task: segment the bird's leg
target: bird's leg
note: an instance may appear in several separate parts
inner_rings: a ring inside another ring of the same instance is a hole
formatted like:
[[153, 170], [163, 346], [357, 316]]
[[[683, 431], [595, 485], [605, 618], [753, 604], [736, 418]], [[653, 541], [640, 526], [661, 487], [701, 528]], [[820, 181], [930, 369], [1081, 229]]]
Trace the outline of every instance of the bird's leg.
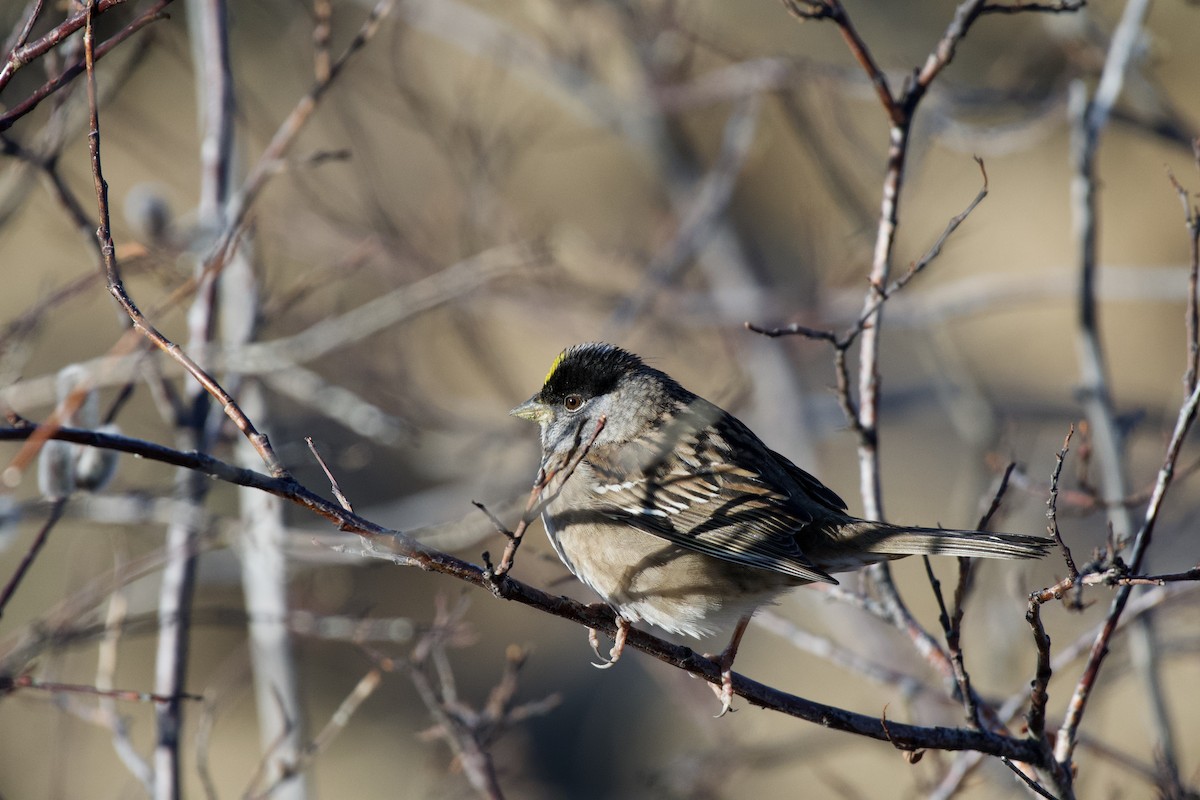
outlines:
[[611, 668], [619, 659], [625, 646], [630, 623], [619, 615], [616, 619], [617, 628], [613, 645], [607, 658], [601, 656], [597, 629], [589, 628], [588, 640], [593, 651], [601, 663], [593, 662], [593, 666], [602, 669]]
[[727, 646], [719, 655], [713, 656], [709, 654], [705, 656], [715, 662], [721, 670], [721, 683], [720, 688], [713, 684], [708, 684], [721, 703], [721, 710], [715, 717], [720, 718], [730, 711], [733, 697], [732, 672], [732, 665], [737, 653], [742, 638], [751, 619], [751, 615], [746, 615], [739, 621]]

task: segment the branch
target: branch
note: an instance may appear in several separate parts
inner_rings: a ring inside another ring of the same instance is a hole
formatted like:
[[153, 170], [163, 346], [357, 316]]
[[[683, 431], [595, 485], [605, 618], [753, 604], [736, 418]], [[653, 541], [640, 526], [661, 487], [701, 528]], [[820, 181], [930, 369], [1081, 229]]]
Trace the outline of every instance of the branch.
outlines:
[[46, 542], [50, 533], [60, 520], [66, 507], [67, 496], [55, 498], [52, 503], [50, 513], [22, 559], [15, 572], [0, 592], [0, 618], [9, 602]]
[[[1095, 285], [1098, 260], [1098, 243], [1096, 158], [1100, 139], [1122, 90], [1150, 4], [1147, 0], [1129, 0], [1113, 33], [1095, 94], [1089, 102], [1081, 81], [1072, 85], [1071, 165], [1072, 169], [1072, 212], [1079, 266], [1078, 344], [1083, 404], [1100, 463], [1103, 498], [1107, 507], [1107, 518], [1118, 548], [1124, 546], [1134, 531], [1132, 514], [1121, 504], [1128, 492], [1125, 471], [1125, 446], [1123, 432], [1117, 420], [1100, 336]], [[1054, 755], [1064, 774], [1071, 775], [1071, 762], [1078, 729], [1107, 649], [1107, 643], [1132, 589], [1124, 585], [1113, 599], [1106, 623], [1072, 695], [1064, 722], [1056, 739]], [[1165, 759], [1173, 774], [1177, 764], [1166, 706], [1158, 679], [1153, 628], [1148, 617], [1138, 622], [1136, 651], [1146, 656], [1138, 661], [1146, 686], [1151, 713]], [[1137, 533], [1131, 569], [1138, 572], [1153, 530], [1156, 508]], [[1172, 473], [1177, 452], [1167, 458]]]
[[34, 60], [43, 56], [52, 49], [65, 41], [67, 37], [83, 28], [88, 21], [89, 14], [100, 15], [116, 6], [124, 4], [127, 0], [99, 0], [84, 10], [74, 14], [32, 43], [25, 43], [34, 23], [41, 10], [39, 3], [27, 21], [4, 65], [0, 70], [0, 93], [5, 88], [19, 69]]
[[[53, 432], [52, 438], [133, 453], [148, 459], [194, 469], [210, 477], [272, 493], [334, 522], [340, 529], [363, 537], [359, 545], [346, 545], [345, 550], [444, 575], [486, 590], [502, 599], [515, 602], [610, 635], [616, 635], [616, 621], [610, 609], [549, 594], [509, 576], [498, 583], [486, 569], [424, 546], [400, 531], [385, 528], [317, 495], [291, 478], [278, 478], [228, 464], [205, 454], [187, 453], [136, 439], [61, 427]], [[735, 673], [734, 692], [752, 704], [838, 730], [888, 742], [902, 750], [935, 749], [977, 751], [1041, 766], [1038, 750], [1025, 740], [981, 731], [940, 727], [926, 727], [893, 722], [809, 700], [771, 688]], [[636, 629], [630, 629], [627, 645], [716, 685], [721, 685], [720, 669], [714, 662], [690, 650]], [[26, 428], [0, 429], [0, 441], [24, 440], [39, 428], [32, 424]]]
[[[585, 441], [581, 440], [582, 430], [578, 433], [576, 442], [571, 452], [567, 454], [565, 463], [560, 467], [543, 467], [534, 483], [523, 514], [515, 530], [510, 533], [501, 524], [497, 529], [509, 539], [500, 562], [491, 574], [496, 581], [502, 581], [512, 568], [515, 555], [528, 526], [557, 495], [585, 457], [606, 424], [608, 418], [601, 413], [589, 438]], [[549, 497], [543, 499], [542, 495], [553, 484]], [[483, 512], [488, 513], [482, 504], [475, 503]]]
[[[92, 54], [66, 68], [37, 89], [21, 102], [9, 108], [0, 115], [0, 132], [8, 130], [17, 120], [31, 112], [43, 101], [91, 67], [85, 63], [89, 56], [93, 62], [102, 58], [139, 30], [152, 22], [167, 18], [163, 10], [172, 0], [160, 0], [155, 5], [100, 45], [93, 47]], [[67, 32], [72, 33], [81, 27], [86, 14], [82, 13], [72, 17], [53, 31], [48, 36], [78, 19], [80, 23]], [[100, 0], [95, 8], [108, 8], [126, 0]]]

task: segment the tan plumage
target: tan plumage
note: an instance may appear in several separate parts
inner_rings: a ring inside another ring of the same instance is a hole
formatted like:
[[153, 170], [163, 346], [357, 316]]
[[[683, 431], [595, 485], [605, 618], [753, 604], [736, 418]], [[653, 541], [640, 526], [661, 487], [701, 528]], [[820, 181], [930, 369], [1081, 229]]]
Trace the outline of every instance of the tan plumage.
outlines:
[[563, 484], [554, 486], [542, 520], [562, 562], [629, 622], [644, 621], [673, 632], [702, 637], [744, 620], [756, 609], [790, 587], [813, 582], [838, 583], [830, 574], [912, 554], [947, 555], [1010, 559], [1044, 556], [1052, 540], [1033, 536], [898, 526], [850, 517], [843, 500], [820, 481], [762, 443], [742, 422], [621, 349], [602, 344], [584, 344], [567, 349], [556, 361], [539, 392], [511, 413], [540, 423], [545, 468], [561, 467], [590, 437], [601, 414], [607, 421], [574, 472]]

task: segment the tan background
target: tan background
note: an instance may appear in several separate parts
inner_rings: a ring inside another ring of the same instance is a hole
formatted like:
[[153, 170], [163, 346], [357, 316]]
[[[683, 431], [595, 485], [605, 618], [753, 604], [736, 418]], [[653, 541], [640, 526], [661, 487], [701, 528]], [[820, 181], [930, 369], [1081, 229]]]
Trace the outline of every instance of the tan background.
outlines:
[[[797, 127], [778, 97], [766, 97], [727, 215], [760, 285], [740, 316], [713, 312], [713, 275], [691, 262], [631, 324], [614, 329], [610, 316], [626, 296], [645, 290], [645, 267], [679, 229], [660, 157], [599, 121], [584, 91], [549, 92], [550, 72], [512, 68], [505, 52], [464, 53], [462, 40], [420, 20], [422, 4], [403, 6], [325, 99], [293, 155], [348, 149], [350, 160], [296, 167], [273, 182], [254, 214], [254, 250], [269, 308], [259, 338], [281, 338], [496, 245], [535, 239], [548, 249], [551, 266], [495, 281], [439, 308], [306, 365], [403, 421], [395, 443], [386, 445], [331, 421], [339, 413], [271, 393], [270, 431], [285, 461], [315, 490], [326, 487], [301, 441], [314, 435], [360, 512], [400, 528], [472, 518], [471, 498], [502, 506], [522, 494], [537, 466], [535, 432], [504, 412], [531, 393], [562, 346], [604, 336], [637, 351], [692, 389], [725, 405], [859, 508], [855, 443], [832, 397], [832, 354], [820, 342], [777, 340], [796, 383], [778, 386], [754, 369], [764, 341], [741, 329], [743, 320], [843, 328], [857, 311], [869, 264], [886, 140], [885, 119], [833, 26], [795, 21], [774, 1], [734, 4], [480, 3], [477, 12], [583, 72], [624, 108], [638, 99], [638, 52], [658, 60], [664, 84], [682, 86], [739, 60], [792, 59], [794, 73], [783, 90], [805, 121]], [[1002, 463], [1017, 460], [1029, 479], [1009, 492], [1004, 529], [1041, 533], [1048, 476], [1068, 425], [1078, 419], [1065, 91], [1071, 76], [1090, 78], [1120, 5], [1097, 1], [1084, 17], [992, 17], [978, 23], [922, 111], [902, 200], [896, 269], [918, 257], [980, 188], [972, 153], [984, 156], [992, 191], [930, 268], [890, 307], [883, 356], [882, 462], [887, 514], [895, 521], [970, 526]], [[514, 797], [696, 796], [706, 786], [723, 796], [920, 796], [946, 759], [909, 766], [889, 747], [745, 707], [722, 721], [702, 685], [635, 653], [608, 672], [592, 671], [582, 629], [468, 591], [477, 643], [453, 655], [463, 697], [480, 703], [497, 676], [507, 643], [531, 645], [520, 697], [562, 693], [562, 706], [507, 735], [497, 747], [502, 783]], [[1100, 148], [1102, 324], [1119, 410], [1141, 415], [1130, 444], [1129, 475], [1137, 491], [1150, 486], [1181, 397], [1187, 242], [1166, 168], [1195, 190], [1200, 183], [1188, 148], [1114, 122]], [[105, 167], [115, 207], [148, 185], [167, 199], [183, 232], [198, 189], [197, 136], [185, 7], [178, 5], [103, 110]], [[417, 739], [430, 720], [403, 675], [391, 675], [316, 763], [314, 785], [321, 797], [444, 797], [470, 794], [442, 745]], [[57, 709], [49, 695], [25, 692], [6, 698], [0, 718], [0, 794], [11, 797], [137, 797], [140, 789], [114, 756], [106, 732]], [[300, 4], [236, 4], [231, 23], [243, 161], [250, 163], [311, 80], [311, 19]], [[0, 231], [0, 319], [12, 320], [93, 267], [91, 251], [40, 182], [10, 159], [2, 165], [9, 206]], [[347, 565], [310, 539], [320, 524], [296, 510], [295, 606], [320, 613], [429, 620], [437, 594], [456, 599], [464, 590], [450, 581], [380, 563]], [[987, 565], [967, 619], [967, 661], [982, 694], [1000, 699], [1028, 684], [1034, 667], [1023, 596], [1063, 574], [1053, 558], [1040, 565]], [[162, 526], [121, 527], [86, 520], [81, 498], [0, 620], [0, 639], [15, 637], [123, 553], [146, 554], [162, 546]], [[188, 686], [220, 699], [208, 757], [220, 797], [240, 795], [259, 760], [243, 643], [236, 624], [197, 625]], [[957, 706], [906, 702], [898, 688], [875, 686], [752, 628], [737, 667], [752, 678], [817, 700], [906, 721], [959, 723]], [[1154, 86], [1193, 127], [1200, 118], [1200, 10], [1165, 1], [1152, 9], [1143, 58], [1121, 108], [1134, 116], [1154, 113]], [[100, 283], [45, 314], [36, 330], [7, 351], [5, 381], [51, 375], [62, 365], [103, 355], [122, 331]], [[850, 8], [864, 37], [896, 80], [922, 60], [950, 15], [949, 3], [889, 3]], [[1186, 775], [1196, 775], [1199, 611], [1194, 601], [1161, 615], [1169, 650], [1166, 679]], [[855, 612], [798, 590], [777, 611], [873, 658], [929, 678], [906, 642]], [[1118, 640], [1083, 732], [1152, 763], [1141, 695]], [[321, 725], [370, 664], [351, 644], [300, 636], [296, 645], [311, 728]], [[719, 149], [730, 101], [695, 101], [669, 118], [669, 151], [707, 171]], [[1197, 563], [1193, 483], [1178, 485], [1149, 561], [1155, 571], [1180, 571]], [[132, 262], [129, 288], [145, 309], [187, 276], [186, 241], [173, 241]], [[1080, 749], [1080, 797], [1148, 796], [1148, 786], [1087, 748]], [[237, 608], [236, 560], [223, 551], [206, 556], [198, 609]], [[47, 680], [92, 682], [94, 643], [45, 651], [33, 671]], [[0, 575], [10, 575], [39, 524], [36, 481], [30, 473], [13, 492], [26, 514], [0, 554]], [[117, 685], [144, 689], [152, 683], [153, 633], [126, 635]], [[1046, 611], [1053, 642], [1066, 644], [1101, 618], [1110, 590], [1093, 588], [1085, 614]], [[169, 469], [125, 458], [112, 493], [169, 493]], [[544, 586], [564, 577], [538, 530], [518, 560], [517, 577]], [[143, 392], [121, 416], [124, 432], [169, 444], [172, 435]], [[1063, 530], [1081, 560], [1104, 539], [1103, 516], [1064, 511]], [[909, 598], [932, 631], [938, 624], [919, 562], [896, 567]], [[76, 126], [61, 165], [80, 197], [91, 196], [85, 140]], [[1021, 791], [999, 765], [989, 765], [963, 796], [1004, 797]], [[135, 743], [148, 748], [154, 730], [150, 706], [124, 703]], [[335, 5], [335, 53], [359, 25], [362, 6]], [[152, 612], [157, 595], [153, 577], [130, 587], [131, 614]], [[35, 420], [48, 414], [52, 399], [29, 389], [15, 408]], [[1051, 718], [1058, 718], [1079, 666], [1051, 684]], [[189, 713], [188, 796], [202, 796], [194, 768], [196, 710]], [[12, 104], [42, 79], [30, 68], [0, 98]], [[212, 513], [237, 516], [234, 490], [216, 486]], [[118, 217], [115, 238], [124, 255], [136, 256], [138, 236]], [[155, 319], [169, 337], [185, 340], [182, 312]], [[502, 549], [496, 536], [465, 544], [463, 558]], [[14, 2], [0, 10], [0, 30], [11, 30], [21, 11]], [[13, 129], [15, 138], [36, 136], [42, 112]], [[590, 600], [571, 580], [555, 589]], [[238, 532], [224, 523], [213, 528], [227, 542]], [[114, 77], [124, 52], [101, 64]]]

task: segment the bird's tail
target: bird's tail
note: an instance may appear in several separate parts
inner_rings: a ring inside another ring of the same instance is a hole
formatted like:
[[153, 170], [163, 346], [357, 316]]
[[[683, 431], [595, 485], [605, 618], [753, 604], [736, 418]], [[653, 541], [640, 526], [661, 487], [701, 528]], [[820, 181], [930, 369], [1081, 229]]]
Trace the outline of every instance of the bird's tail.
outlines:
[[[897, 526], [884, 523], [855, 520], [840, 527], [823, 548], [805, 549], [808, 555], [829, 572], [833, 572], [910, 555], [933, 555], [1009, 559], [1038, 558], [1047, 555], [1055, 540], [1049, 538], [1019, 534]], [[858, 554], [857, 564], [840, 566], [838, 555]]]

